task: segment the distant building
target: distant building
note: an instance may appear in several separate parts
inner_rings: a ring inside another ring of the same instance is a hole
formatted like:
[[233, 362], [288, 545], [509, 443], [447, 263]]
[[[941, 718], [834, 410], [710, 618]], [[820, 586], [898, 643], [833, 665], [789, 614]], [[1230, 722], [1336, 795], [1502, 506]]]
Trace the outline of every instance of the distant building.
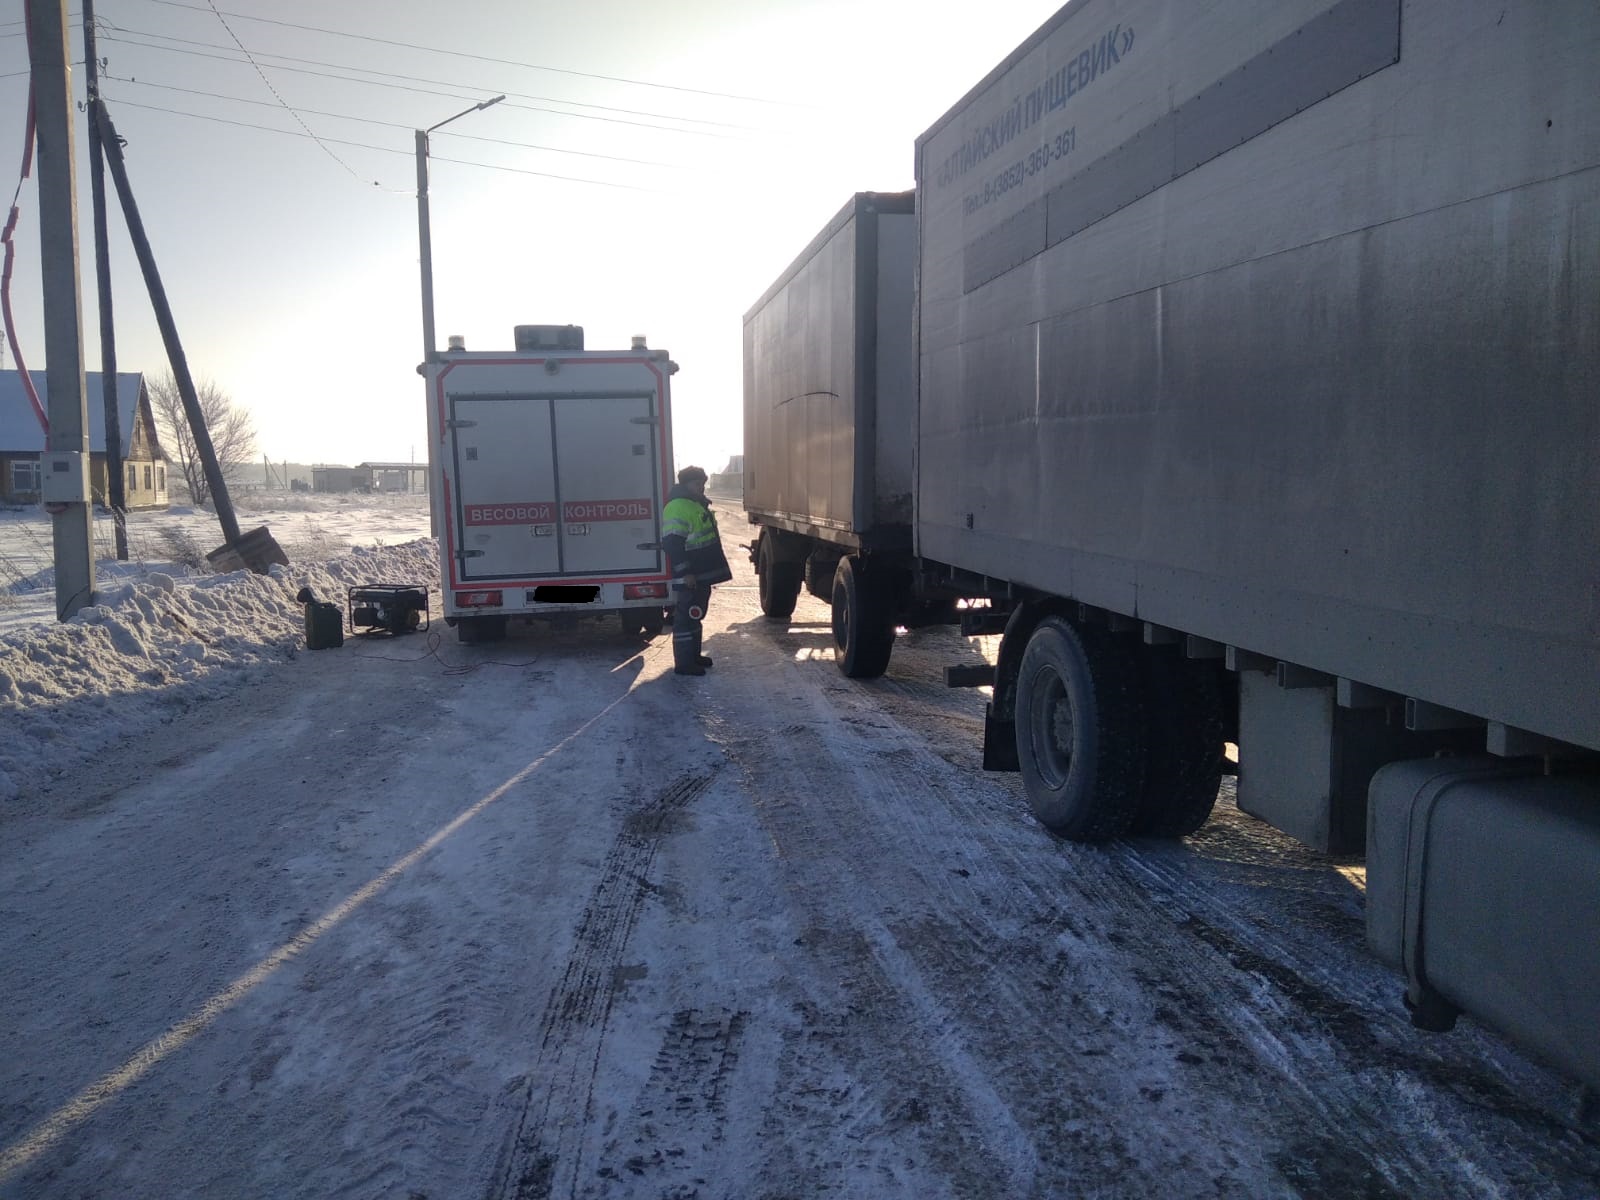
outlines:
[[371, 490], [371, 476], [364, 469], [343, 466], [317, 465], [312, 468], [312, 491], [319, 493], [337, 493], [366, 492]]
[[427, 464], [406, 463], [364, 462], [354, 467], [319, 465], [312, 468], [312, 491], [326, 493], [368, 493], [376, 491], [386, 493], [425, 493], [427, 489]]
[[[164, 508], [169, 505], [168, 460], [160, 444], [150, 401], [141, 373], [117, 373], [117, 399], [127, 508]], [[39, 503], [40, 457], [45, 448], [45, 433], [30, 403], [19, 371], [0, 371], [0, 503], [33, 504]], [[91, 457], [90, 479], [92, 499], [102, 505], [108, 503], [105, 428], [102, 373], [90, 371], [85, 377]], [[42, 405], [48, 413], [49, 400], [45, 371], [28, 372]]]
[[372, 490], [388, 493], [427, 493], [428, 471], [427, 464], [382, 462], [364, 462], [358, 466], [370, 473]]
[[707, 486], [711, 490], [723, 493], [743, 492], [744, 455], [740, 454], [731, 456], [726, 466], [719, 472], [711, 474]]

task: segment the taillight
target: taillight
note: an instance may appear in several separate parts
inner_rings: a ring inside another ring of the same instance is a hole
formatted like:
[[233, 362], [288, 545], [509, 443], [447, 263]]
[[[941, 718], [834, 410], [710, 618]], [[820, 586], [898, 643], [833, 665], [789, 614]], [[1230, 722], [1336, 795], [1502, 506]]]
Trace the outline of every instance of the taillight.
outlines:
[[666, 583], [652, 583], [650, 584], [633, 584], [624, 586], [624, 600], [653, 599], [665, 599], [668, 593]]
[[457, 608], [501, 607], [503, 603], [503, 593], [499, 590], [486, 591], [460, 592], [455, 594], [455, 603]]

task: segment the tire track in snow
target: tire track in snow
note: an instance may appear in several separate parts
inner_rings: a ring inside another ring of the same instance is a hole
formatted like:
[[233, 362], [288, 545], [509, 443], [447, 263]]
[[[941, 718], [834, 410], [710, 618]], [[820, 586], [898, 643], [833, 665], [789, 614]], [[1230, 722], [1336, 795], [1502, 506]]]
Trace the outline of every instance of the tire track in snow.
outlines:
[[600, 877], [578, 921], [571, 955], [546, 1004], [535, 1055], [521, 1095], [514, 1129], [503, 1148], [487, 1195], [498, 1200], [546, 1200], [551, 1196], [576, 1194], [580, 1153], [608, 1018], [616, 990], [616, 973], [650, 888], [648, 875], [662, 837], [673, 830], [675, 820], [714, 781], [715, 771], [681, 778], [649, 804], [629, 815], [600, 868]]
[[[1351, 1011], [1298, 962], [1264, 970], [1284, 955], [1250, 959], [1219, 931], [1229, 910], [1208, 862], [1192, 860], [1159, 880], [1139, 869], [1140, 843], [1095, 850], [1043, 842], [1004, 785], [978, 784], [945, 767], [946, 754], [896, 721], [871, 684], [841, 685], [824, 663], [795, 661], [774, 632], [786, 673], [771, 691], [737, 697], [711, 734], [748, 776], [753, 793], [794, 796], [796, 804], [770, 803], [762, 815], [780, 846], [826, 882], [797, 885], [807, 908], [834, 925], [826, 941], [832, 969], [859, 996], [911, 1011], [911, 1022], [992, 1053], [992, 1076], [1035, 1141], [1044, 1178], [1082, 1188], [1136, 1179], [1154, 1163], [1127, 1165], [1126, 1150], [1087, 1131], [1095, 1123], [1126, 1126], [1144, 1161], [1172, 1123], [1214, 1128], [1222, 1148], [1206, 1161], [1181, 1164], [1208, 1173], [1223, 1194], [1307, 1186], [1319, 1177], [1378, 1197], [1447, 1189], [1455, 1194], [1495, 1195], [1493, 1162], [1495, 1142], [1511, 1133], [1525, 1168], [1539, 1161], [1539, 1137], [1561, 1134], [1559, 1122], [1538, 1120], [1518, 1131], [1519, 1118], [1468, 1108], [1441, 1125], [1427, 1115], [1405, 1119], [1406, 1096], [1373, 1095], [1376, 1064], [1356, 1053], [1376, 1012]], [[860, 920], [853, 940], [839, 929], [871, 888], [888, 910], [879, 938]], [[1081, 1083], [1038, 1072], [1037, 1059], [1068, 1064], [1093, 1058], [1115, 1076]], [[981, 1120], [986, 1104], [958, 1087], [937, 1102]], [[825, 1065], [813, 1064], [811, 1087], [856, 1099]], [[1008, 1014], [1008, 1038], [986, 1036], [984, 1010]], [[898, 958], [927, 983], [920, 999], [895, 986], [906, 977]], [[904, 917], [907, 889], [925, 887], [924, 914]], [[1452, 1130], [1464, 1120], [1477, 1129], [1464, 1156]], [[1049, 1143], [1064, 1132], [1078, 1163], [1064, 1162]], [[1196, 1142], [1192, 1129], [1163, 1152], [1181, 1158]], [[965, 822], [966, 850], [951, 846], [950, 819]], [[1448, 1086], [1425, 1072], [1401, 1092]], [[1305, 933], [1307, 952], [1328, 959], [1326, 939]], [[743, 729], [765, 704], [771, 729]], [[1037, 1104], [1019, 1095], [1018, 1080], [1035, 1085]], [[1170, 895], [1174, 878], [1188, 887], [1183, 904]], [[853, 1048], [870, 1050], [869, 1035], [857, 1028]], [[1586, 1153], [1561, 1157], [1581, 1174]], [[964, 863], [957, 871], [935, 869], [942, 858]], [[1032, 1063], [1006, 1041], [1033, 1047]], [[835, 903], [830, 893], [857, 897], [852, 906]], [[1164, 1045], [1177, 1062], [1153, 1062]], [[1346, 961], [1360, 949], [1345, 944], [1337, 957]], [[961, 1066], [939, 1064], [958, 1080]]]
[[[1139, 1058], [1112, 1079], [1061, 1079], [1061, 1066], [1099, 1061], [1107, 1042], [1126, 1035], [1115, 1009], [1096, 1009], [1064, 1022], [1052, 1006], [1062, 1000], [1063, 955], [1050, 947], [1057, 925], [1073, 925], [1058, 910], [1060, 896], [1036, 898], [997, 871], [943, 865], [980, 859], [959, 843], [975, 831], [950, 820], [985, 820], [927, 751], [897, 744], [878, 756], [891, 769], [888, 779], [873, 771], [870, 743], [894, 736], [892, 725], [846, 721], [825, 738], [809, 727], [791, 728], [783, 742], [723, 730], [724, 751], [749, 773], [753, 793], [787, 792], [799, 802], [772, 806], [767, 822], [796, 871], [788, 883], [812, 918], [807, 946], [842, 999], [818, 998], [821, 1020], [798, 1035], [807, 1053], [791, 1055], [785, 1093], [829, 1096], [818, 1117], [842, 1105], [865, 1137], [921, 1137], [938, 1128], [947, 1141], [927, 1148], [954, 1195], [990, 1195], [998, 1178], [1007, 1196], [1101, 1187], [1109, 1180], [1146, 1178], [1157, 1192], [1164, 1186], [1143, 1161], [1148, 1149], [1124, 1132], [1123, 1113], [1151, 1107], [1140, 1091]], [[1090, 978], [1120, 969], [1119, 957], [1098, 946], [1094, 924], [1073, 946], [1081, 974]], [[769, 1137], [806, 1119], [805, 1105], [790, 1102], [775, 1115]], [[775, 1175], [816, 1171], [791, 1131], [789, 1153], [802, 1155]], [[1232, 1117], [1229, 1104], [1211, 1102], [1214, 1125]], [[1168, 1161], [1187, 1150], [1190, 1137], [1180, 1135]], [[1236, 1163], [1186, 1163], [1220, 1171]], [[896, 1120], [908, 1110], [922, 1115], [916, 1123]], [[838, 1140], [818, 1133], [824, 1149]]]
[[716, 1008], [678, 1010], [670, 1018], [645, 1083], [630, 1113], [633, 1137], [627, 1146], [616, 1140], [607, 1145], [602, 1156], [606, 1161], [595, 1171], [606, 1194], [637, 1195], [642, 1187], [665, 1197], [694, 1197], [707, 1182], [706, 1158], [720, 1148], [726, 1129], [728, 1097], [750, 1013]]
[[[767, 1139], [781, 1148], [782, 1160], [767, 1170], [772, 1186], [822, 1190], [842, 1171], [869, 1195], [872, 1185], [903, 1195], [914, 1180], [957, 1195], [978, 1194], [1004, 1179], [1003, 1194], [1027, 1195], [1037, 1168], [1033, 1149], [981, 1065], [973, 1061], [944, 1001], [921, 978], [919, 967], [875, 916], [891, 906], [862, 902], [872, 886], [852, 866], [866, 857], [890, 871], [948, 849], [937, 815], [929, 812], [906, 756], [915, 749], [870, 705], [841, 716], [791, 675], [781, 689], [799, 703], [775, 706], [747, 693], [759, 680], [737, 683], [722, 715], [707, 716], [712, 738], [744, 773], [765, 825], [791, 868], [784, 882], [801, 908], [806, 954], [820, 974], [796, 1009], [800, 1025], [786, 1033], [781, 1098], [767, 1116]], [[930, 1184], [927, 1165], [903, 1169], [888, 1143], [897, 1137], [918, 1144], [943, 1184]], [[896, 845], [880, 845], [877, 827], [886, 823], [908, 836]], [[844, 1163], [833, 1162], [843, 1136], [863, 1148]], [[857, 811], [864, 802], [881, 807], [869, 823]], [[764, 710], [777, 729], [752, 727]], [[836, 741], [860, 752], [836, 758]]]
[[[1360, 914], [1338, 905], [1337, 880], [1323, 873], [1321, 888], [1296, 882], [1295, 911], [1232, 908], [1198, 877], [1179, 846], [1132, 842], [1120, 847], [1122, 866], [1144, 888], [1133, 896], [1210, 950], [1238, 976], [1252, 981], [1251, 1004], [1266, 1018], [1256, 1036], [1271, 1040], [1292, 1081], [1325, 1078], [1329, 1061], [1362, 1086], [1358, 1097], [1309, 1088], [1304, 1102], [1341, 1131], [1338, 1138], [1309, 1136], [1298, 1157], [1349, 1163], [1345, 1145], [1353, 1134], [1399, 1195], [1433, 1190], [1448, 1168], [1452, 1194], [1494, 1196], [1506, 1193], [1588, 1196], [1592, 1188], [1564, 1191], [1551, 1178], [1552, 1161], [1577, 1178], [1600, 1176], [1600, 1139], [1559, 1116], [1559, 1098], [1547, 1096], [1544, 1110], [1534, 1098], [1550, 1084], [1506, 1053], [1504, 1045], [1466, 1022], [1455, 1033], [1438, 1038], [1412, 1029], [1399, 1012], [1400, 982], [1365, 951]], [[1251, 820], [1230, 807], [1220, 811], [1214, 834], [1226, 838], [1228, 825]], [[1283, 847], [1293, 863], [1314, 864], [1319, 857], [1293, 843]], [[1168, 1006], [1167, 1018], [1178, 1026], [1194, 1017]], [[1173, 997], [1170, 980], [1152, 982], [1169, 1001]], [[1290, 1178], [1304, 1169], [1290, 1162]], [[1359, 1120], [1345, 1110], [1359, 1106]]]

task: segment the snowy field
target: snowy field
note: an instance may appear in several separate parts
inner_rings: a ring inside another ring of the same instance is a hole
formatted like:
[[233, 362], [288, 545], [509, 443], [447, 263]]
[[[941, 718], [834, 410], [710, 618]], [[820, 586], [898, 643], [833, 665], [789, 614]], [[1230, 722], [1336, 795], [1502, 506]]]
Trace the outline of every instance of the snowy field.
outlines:
[[[291, 493], [245, 493], [235, 498], [237, 516], [243, 532], [265, 524], [293, 562], [322, 562], [357, 549], [382, 548], [428, 536], [430, 528], [426, 495], [330, 495]], [[95, 552], [98, 587], [105, 589], [158, 572], [179, 579], [206, 572], [205, 556], [224, 542], [217, 516], [207, 510], [177, 506], [166, 510], [133, 512], [127, 519], [128, 561], [116, 561], [114, 526], [108, 513], [96, 512]], [[51, 519], [38, 508], [0, 508], [0, 633], [54, 618], [54, 585]]]
[[64, 624], [56, 622], [51, 520], [38, 508], [0, 511], [0, 707], [11, 733], [0, 744], [0, 802], [17, 801], [64, 768], [117, 741], [170, 720], [175, 709], [217, 696], [247, 681], [255, 669], [292, 658], [303, 641], [303, 609], [294, 597], [302, 586], [342, 605], [349, 585], [418, 582], [434, 589], [438, 570], [425, 495], [357, 496], [257, 494], [235, 502], [241, 530], [267, 525], [291, 561], [268, 576], [210, 572], [204, 556], [224, 542], [218, 521], [209, 511], [185, 508], [129, 514], [127, 562], [116, 562], [114, 528], [109, 516], [96, 516], [96, 603]]

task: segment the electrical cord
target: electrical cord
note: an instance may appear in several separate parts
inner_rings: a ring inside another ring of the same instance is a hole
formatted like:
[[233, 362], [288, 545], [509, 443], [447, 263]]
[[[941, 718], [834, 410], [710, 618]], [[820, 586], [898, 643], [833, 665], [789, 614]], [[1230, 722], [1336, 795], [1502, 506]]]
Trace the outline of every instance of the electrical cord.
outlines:
[[[491, 659], [470, 662], [452, 663], [439, 652], [444, 641], [438, 629], [429, 629], [425, 634], [425, 651], [421, 654], [406, 656], [358, 651], [353, 656], [365, 660], [417, 663], [432, 659], [438, 662], [445, 676], [470, 675], [485, 667], [495, 666], [516, 669], [525, 669], [543, 665], [539, 658], [519, 662]], [[643, 646], [638, 651], [638, 655], [646, 655], [654, 648], [658, 655], [664, 652], [665, 642]], [[368, 634], [352, 634], [347, 641], [367, 638]]]
[[[426, 652], [417, 655], [409, 656], [362, 652], [358, 651], [354, 656], [363, 659], [410, 663], [422, 662], [432, 658], [440, 664], [445, 675], [463, 675], [473, 673], [485, 666], [499, 666], [511, 668], [526, 668], [538, 665], [538, 659], [521, 662], [513, 662], [497, 660], [484, 660], [473, 663], [451, 663], [439, 653], [442, 643], [442, 636], [438, 630], [430, 629], [425, 634]], [[370, 636], [366, 634], [353, 634], [348, 640], [352, 641]]]
[[[25, 362], [17, 336], [11, 301], [10, 288], [15, 257], [15, 244], [12, 239], [20, 216], [20, 196], [23, 184], [31, 173], [36, 127], [36, 108], [33, 88], [30, 81], [25, 127], [25, 141], [22, 164], [10, 211], [0, 239], [4, 246], [4, 259], [0, 274], [0, 319], [4, 325], [6, 339], [11, 348], [22, 386], [41, 428], [48, 438], [49, 425], [48, 418]], [[27, 27], [31, 34], [31, 7], [27, 12]]]

